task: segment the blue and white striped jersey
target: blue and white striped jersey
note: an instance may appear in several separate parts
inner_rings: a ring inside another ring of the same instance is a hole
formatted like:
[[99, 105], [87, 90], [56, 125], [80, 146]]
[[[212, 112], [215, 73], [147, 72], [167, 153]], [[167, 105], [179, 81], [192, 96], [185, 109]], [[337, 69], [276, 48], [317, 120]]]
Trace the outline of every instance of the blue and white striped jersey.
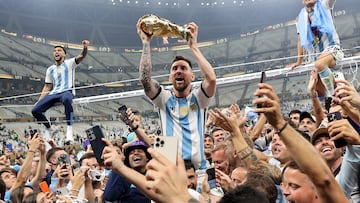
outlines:
[[74, 74], [73, 70], [77, 65], [75, 61], [75, 58], [71, 58], [64, 61], [61, 65], [57, 66], [54, 64], [48, 68], [46, 72], [45, 83], [50, 83], [53, 85], [53, 89], [51, 90], [49, 94], [54, 94], [63, 92], [69, 90], [71, 90], [73, 86], [73, 80]]
[[172, 91], [162, 88], [158, 96], [152, 102], [159, 108], [159, 112], [162, 128], [163, 136], [178, 136], [178, 149], [183, 158], [184, 159], [191, 160], [196, 169], [206, 169], [206, 159], [204, 153], [204, 131], [206, 119], [207, 108], [210, 104], [212, 98], [207, 97], [201, 88], [193, 88], [190, 94], [184, 98], [177, 98]]

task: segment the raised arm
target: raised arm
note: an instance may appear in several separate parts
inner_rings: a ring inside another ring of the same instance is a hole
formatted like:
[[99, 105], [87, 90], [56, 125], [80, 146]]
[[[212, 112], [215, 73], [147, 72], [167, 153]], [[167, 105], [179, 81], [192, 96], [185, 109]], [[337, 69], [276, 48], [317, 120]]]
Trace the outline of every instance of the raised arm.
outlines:
[[212, 66], [211, 65], [203, 55], [197, 45], [198, 27], [194, 22], [190, 22], [192, 23], [189, 23], [187, 28], [188, 28], [189, 39], [188, 44], [191, 49], [193, 55], [204, 77], [204, 79], [202, 83], [202, 87], [205, 92], [207, 96], [211, 97], [215, 95], [216, 85], [216, 76]]
[[231, 133], [231, 138], [234, 148], [234, 152], [236, 152], [237, 159], [240, 159], [236, 162], [239, 164], [246, 165], [246, 166], [251, 165], [254, 161], [258, 160], [256, 155], [253, 150], [251, 146], [249, 146], [243, 135], [240, 130], [239, 126], [237, 122], [237, 117], [235, 113], [236, 112], [230, 111], [230, 116], [227, 116], [222, 113], [219, 109], [214, 109], [214, 111], [208, 113], [212, 114], [215, 119], [215, 126], [218, 126]]
[[90, 43], [88, 40], [83, 40], [82, 42], [83, 48], [81, 52], [78, 56], [76, 56], [75, 60], [76, 64], [78, 64], [85, 58], [87, 54], [87, 50], [88, 50], [87, 48]]
[[23, 184], [25, 184], [27, 179], [29, 176], [31, 172], [31, 165], [36, 151], [38, 150], [41, 143], [44, 143], [40, 137], [39, 134], [35, 134], [33, 138], [30, 140], [29, 141], [29, 149], [27, 152], [26, 158], [21, 168], [18, 173], [16, 181], [11, 188], [11, 191]]
[[321, 123], [325, 117], [321, 103], [320, 103], [316, 89], [316, 85], [318, 80], [317, 72], [314, 70], [312, 70], [308, 86], [308, 90], [310, 95], [313, 106], [314, 112], [314, 114], [316, 118], [316, 127], [318, 127]]
[[[277, 132], [291, 154], [293, 158], [300, 167], [309, 177], [315, 186], [321, 202], [335, 203], [340, 202], [347, 202], [347, 199], [334, 177], [328, 166], [317, 150], [294, 129], [289, 125], [286, 122], [283, 118], [280, 109], [280, 100], [271, 86], [267, 84], [258, 84], [259, 88], [255, 93], [255, 96], [264, 96], [266, 97], [256, 98], [253, 102], [253, 104], [262, 104], [263, 107], [255, 109], [254, 111], [260, 113], [264, 113], [270, 124], [280, 131]], [[314, 163], [316, 163], [316, 167], [314, 167]]]
[[39, 152], [39, 162], [37, 168], [36, 173], [32, 180], [31, 181], [32, 186], [37, 186], [43, 179], [46, 175], [46, 162], [47, 164], [46, 157], [46, 151], [45, 142], [42, 138], [40, 141]]
[[151, 78], [152, 74], [151, 54], [150, 45], [150, 44], [152, 37], [143, 32], [141, 28], [141, 19], [139, 19], [136, 26], [137, 26], [137, 32], [139, 36], [142, 41], [143, 47], [142, 53], [139, 66], [139, 70], [140, 80], [143, 86], [145, 94], [151, 99], [154, 99], [160, 90], [160, 87], [159, 82]]
[[347, 101], [358, 110], [360, 111], [360, 95], [352, 84], [346, 80], [336, 80], [336, 84], [337, 86], [335, 90], [336, 93], [336, 97], [334, 97], [334, 101], [340, 104], [341, 105], [345, 102]]
[[116, 147], [115, 149], [110, 142], [104, 138], [101, 140], [106, 143], [107, 146], [104, 148], [102, 158], [103, 156], [105, 166], [109, 167], [116, 173], [120, 175], [126, 179], [128, 181], [136, 186], [139, 190], [143, 192], [146, 196], [151, 197], [155, 195], [155, 191], [151, 190], [148, 189], [144, 183], [146, 183], [146, 179], [144, 175], [131, 168], [128, 167], [124, 164], [122, 154], [121, 156], [118, 152]]

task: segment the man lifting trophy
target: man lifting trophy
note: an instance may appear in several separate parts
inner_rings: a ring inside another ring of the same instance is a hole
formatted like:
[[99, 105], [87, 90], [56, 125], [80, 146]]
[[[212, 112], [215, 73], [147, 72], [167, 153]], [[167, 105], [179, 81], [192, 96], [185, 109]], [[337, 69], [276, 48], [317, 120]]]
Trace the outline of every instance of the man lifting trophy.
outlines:
[[[162, 130], [164, 136], [176, 136], [178, 139], [179, 152], [184, 160], [190, 160], [196, 169], [207, 169], [207, 162], [204, 155], [204, 145], [203, 147], [205, 121], [207, 109], [211, 102], [216, 90], [216, 76], [212, 66], [204, 56], [198, 46], [197, 40], [198, 34], [198, 27], [195, 22], [189, 22], [183, 27], [172, 23], [167, 20], [158, 17], [154, 15], [147, 15], [139, 19], [136, 25], [137, 32], [142, 42], [143, 46], [139, 67], [140, 80], [143, 86], [146, 96], [151, 99], [153, 104], [158, 107]], [[172, 90], [160, 86], [162, 85], [152, 77], [151, 49], [150, 44], [153, 36], [166, 37], [180, 37], [187, 40], [188, 50], [191, 54], [201, 72], [203, 80], [199, 86], [193, 86], [191, 82], [195, 80], [195, 74], [192, 68], [192, 62], [183, 56], [176, 56], [171, 63], [169, 74], [169, 80], [172, 84]]]

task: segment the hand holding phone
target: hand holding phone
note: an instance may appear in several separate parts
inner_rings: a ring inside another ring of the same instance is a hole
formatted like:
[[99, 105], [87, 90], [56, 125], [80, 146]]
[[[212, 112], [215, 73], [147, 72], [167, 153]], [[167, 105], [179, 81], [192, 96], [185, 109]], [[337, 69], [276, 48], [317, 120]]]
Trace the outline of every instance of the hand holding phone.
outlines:
[[131, 120], [130, 120], [128, 115], [127, 113], [127, 109], [128, 109], [126, 105], [122, 105], [122, 106], [118, 108], [118, 111], [120, 115], [120, 119], [127, 125], [130, 125], [131, 124]]
[[90, 142], [92, 148], [96, 157], [97, 161], [99, 164], [103, 163], [103, 159], [101, 158], [103, 150], [104, 149], [106, 145], [102, 140], [103, 137], [104, 139], [104, 135], [100, 127], [100, 126], [97, 125], [85, 131]]
[[177, 160], [178, 148], [178, 140], [176, 136], [157, 136], [154, 141], [153, 145], [154, 149], [161, 153], [163, 155], [168, 159], [174, 163], [176, 164]]
[[36, 130], [38, 129], [31, 129], [30, 132], [30, 134], [31, 140], [38, 131]]
[[39, 185], [41, 192], [46, 193], [51, 192], [48, 185], [46, 181], [43, 181], [39, 183]]
[[[62, 168], [60, 169], [65, 169], [68, 167], [66, 166], [70, 164], [70, 158], [68, 154], [61, 154], [60, 156], [59, 154], [58, 161], [58, 165]], [[60, 176], [64, 177], [66, 177], [70, 174], [67, 173]]]
[[[328, 118], [328, 122], [332, 122], [337, 120], [341, 120], [342, 118], [341, 113], [339, 111], [335, 111], [337, 112], [328, 113], [327, 118]], [[345, 139], [343, 138], [338, 138], [340, 139], [334, 140], [334, 143], [336, 148], [340, 148], [347, 145], [347, 143]]]
[[[264, 71], [262, 71], [261, 74], [260, 82], [258, 83], [265, 83], [266, 81], [266, 72]], [[258, 103], [257, 108], [262, 108], [262, 106], [263, 105], [259, 104]]]

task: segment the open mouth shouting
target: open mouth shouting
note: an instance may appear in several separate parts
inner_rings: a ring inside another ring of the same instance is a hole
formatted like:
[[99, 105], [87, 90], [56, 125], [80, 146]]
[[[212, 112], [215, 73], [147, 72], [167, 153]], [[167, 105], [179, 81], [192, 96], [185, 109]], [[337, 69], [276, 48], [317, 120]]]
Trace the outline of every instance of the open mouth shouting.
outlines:
[[141, 157], [139, 156], [134, 156], [133, 158], [133, 162], [136, 163], [140, 163], [141, 161]]

